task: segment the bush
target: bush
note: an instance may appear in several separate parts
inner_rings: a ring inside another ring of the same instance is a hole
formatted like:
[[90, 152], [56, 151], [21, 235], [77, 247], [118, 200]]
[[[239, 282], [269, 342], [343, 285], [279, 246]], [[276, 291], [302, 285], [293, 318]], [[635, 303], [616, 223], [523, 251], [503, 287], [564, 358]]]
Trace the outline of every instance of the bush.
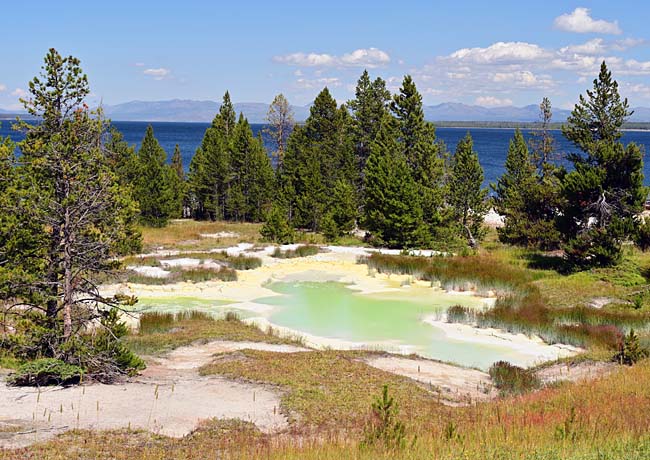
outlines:
[[649, 353], [646, 349], [642, 348], [640, 344], [639, 338], [636, 334], [632, 328], [627, 336], [626, 335], [620, 347], [620, 351], [613, 357], [613, 361], [630, 366], [635, 364], [642, 359], [648, 357]]
[[503, 395], [516, 394], [522, 394], [540, 387], [540, 382], [536, 376], [530, 371], [511, 364], [505, 361], [498, 361], [491, 366], [489, 370], [489, 374], [495, 386]]
[[463, 323], [467, 322], [467, 320], [473, 316], [470, 308], [460, 305], [454, 305], [447, 310], [447, 322], [452, 323]]
[[60, 360], [51, 358], [42, 358], [24, 364], [13, 374], [8, 377], [7, 384], [15, 386], [37, 386], [60, 385], [70, 385], [77, 384], [82, 380], [83, 370], [79, 366], [68, 364]]
[[293, 243], [295, 236], [293, 228], [290, 225], [285, 212], [279, 207], [274, 205], [268, 215], [265, 223], [261, 229], [260, 233], [264, 240], [270, 242], [278, 244], [288, 244]]
[[634, 237], [635, 242], [638, 247], [644, 252], [650, 249], [650, 219], [642, 218], [637, 227]]

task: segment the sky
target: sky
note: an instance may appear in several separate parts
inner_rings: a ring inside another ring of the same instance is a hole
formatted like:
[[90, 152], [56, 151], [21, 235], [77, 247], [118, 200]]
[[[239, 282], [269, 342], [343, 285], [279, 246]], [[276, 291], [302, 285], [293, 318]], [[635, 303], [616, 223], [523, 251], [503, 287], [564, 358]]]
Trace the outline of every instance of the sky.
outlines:
[[108, 2], [32, 0], [0, 2], [0, 109], [19, 110], [18, 98], [25, 95], [28, 81], [39, 72], [44, 55], [50, 47], [79, 58], [91, 84], [91, 102], [111, 105], [134, 100], [165, 100], [174, 99], [219, 100], [227, 89], [235, 102], [268, 102], [281, 91], [294, 105], [307, 105], [325, 85], [341, 103], [353, 97], [356, 82], [365, 67], [373, 77], [383, 77], [393, 92], [398, 90], [404, 74], [412, 75], [427, 105], [453, 101], [490, 107], [535, 104], [547, 95], [556, 107], [571, 108], [596, 75], [601, 61], [605, 59], [632, 106], [650, 106], [650, 29], [646, 26], [650, 11], [649, 1], [466, 1], [278, 1], [113, 1]]

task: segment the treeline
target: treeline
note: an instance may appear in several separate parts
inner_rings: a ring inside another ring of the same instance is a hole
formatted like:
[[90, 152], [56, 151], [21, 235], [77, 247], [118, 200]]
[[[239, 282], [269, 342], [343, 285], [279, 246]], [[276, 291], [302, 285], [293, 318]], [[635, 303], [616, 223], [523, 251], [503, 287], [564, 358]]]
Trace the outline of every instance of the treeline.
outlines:
[[139, 152], [135, 153], [121, 141], [119, 133], [112, 132], [110, 150], [122, 152], [121, 176], [133, 189], [144, 224], [163, 225], [169, 217], [256, 222], [266, 221], [262, 235], [273, 242], [291, 242], [295, 228], [322, 233], [331, 241], [362, 227], [369, 243], [393, 248], [436, 247], [454, 250], [476, 247], [484, 235], [483, 219], [491, 206], [504, 218], [504, 226], [498, 229], [499, 239], [506, 243], [547, 250], [563, 248], [571, 266], [609, 265], [618, 260], [623, 242], [636, 238], [642, 246], [650, 246], [650, 228], [634, 217], [641, 211], [644, 198], [641, 151], [637, 145], [620, 143], [621, 131], [632, 111], [618, 93], [618, 85], [604, 63], [592, 90], [582, 96], [561, 131], [581, 152], [567, 156], [574, 170], [566, 171], [554, 145], [551, 102], [545, 97], [540, 106], [540, 120], [527, 143], [519, 128], [511, 141], [503, 175], [492, 187], [495, 197], [488, 198], [488, 189], [482, 188], [483, 172], [469, 132], [451, 154], [436, 137], [434, 125], [425, 120], [421, 96], [410, 76], [405, 76], [397, 94], [391, 95], [381, 77], [372, 80], [366, 70], [358, 80], [354, 98], [339, 107], [327, 88], [318, 93], [305, 124], [295, 125], [287, 99], [279, 94], [269, 108], [267, 135], [274, 141], [274, 167], [260, 136], [255, 138], [245, 116], [235, 114], [228, 92], [192, 161], [185, 179], [178, 150], [170, 167], [166, 164], [165, 155], [149, 127]]
[[333, 240], [350, 232], [359, 226], [368, 231], [368, 238], [373, 244], [400, 247], [428, 246], [441, 241], [445, 243], [467, 241], [474, 245], [481, 236], [481, 225], [486, 209], [487, 189], [481, 189], [483, 174], [469, 133], [453, 155], [436, 139], [434, 125], [424, 120], [422, 98], [410, 76], [406, 76], [398, 94], [392, 97], [381, 77], [372, 81], [366, 71], [358, 81], [355, 99], [339, 107], [326, 87], [316, 98], [305, 124], [295, 125], [287, 100], [280, 94], [270, 107], [267, 133], [274, 142], [275, 169], [260, 137], [255, 138], [245, 116], [235, 114], [228, 92], [189, 167], [189, 176], [183, 181], [181, 164], [166, 166], [164, 153], [149, 128], [138, 153], [122, 141], [120, 134], [113, 130], [109, 150], [121, 152], [120, 177], [132, 186], [135, 198], [139, 201], [143, 224], [164, 225], [169, 218], [185, 216], [200, 219], [260, 222], [272, 216], [264, 233], [273, 241], [290, 241], [293, 227], [322, 233]]

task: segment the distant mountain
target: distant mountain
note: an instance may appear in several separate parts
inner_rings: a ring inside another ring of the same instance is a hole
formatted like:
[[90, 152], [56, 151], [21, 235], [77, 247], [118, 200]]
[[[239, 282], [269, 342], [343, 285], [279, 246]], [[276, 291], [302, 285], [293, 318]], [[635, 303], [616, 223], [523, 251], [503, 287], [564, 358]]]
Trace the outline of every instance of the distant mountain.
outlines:
[[[164, 101], [133, 101], [116, 105], [107, 105], [103, 106], [105, 114], [109, 119], [120, 121], [138, 121], [199, 122], [211, 122], [219, 109], [220, 104], [213, 101], [175, 100]], [[247, 118], [250, 123], [264, 123], [269, 107], [268, 103], [235, 103], [234, 108], [238, 115], [241, 111]], [[308, 117], [309, 107], [293, 106], [296, 121], [303, 121]]]
[[[108, 118], [118, 121], [155, 121], [178, 122], [210, 122], [218, 111], [220, 104], [213, 101], [203, 101], [174, 99], [163, 101], [132, 101], [120, 104], [103, 106], [105, 114]], [[424, 107], [425, 119], [436, 122], [534, 122], [539, 121], [539, 109], [537, 105], [497, 107], [487, 107], [448, 102]], [[233, 104], [237, 113], [243, 112], [251, 123], [265, 123], [268, 107], [268, 103], [246, 102]], [[650, 122], [650, 107], [636, 107], [629, 122]], [[296, 122], [302, 122], [308, 117], [310, 105], [306, 106], [292, 106]], [[557, 108], [553, 110], [553, 122], [564, 122], [571, 111]], [[0, 109], [0, 118], [7, 118], [11, 111]]]
[[[425, 119], [433, 121], [462, 121], [485, 122], [532, 122], [539, 121], [539, 105], [530, 105], [522, 107], [517, 107], [511, 106], [490, 108], [476, 105], [468, 105], [460, 103], [444, 103], [434, 106], [425, 106]], [[560, 109], [553, 109], [553, 121], [558, 122], [564, 122], [571, 111]]]

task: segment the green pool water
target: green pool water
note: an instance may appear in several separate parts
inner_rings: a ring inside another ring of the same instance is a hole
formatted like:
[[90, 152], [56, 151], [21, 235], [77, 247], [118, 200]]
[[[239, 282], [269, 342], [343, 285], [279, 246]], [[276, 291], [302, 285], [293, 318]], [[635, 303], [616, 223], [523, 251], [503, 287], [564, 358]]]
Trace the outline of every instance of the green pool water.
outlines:
[[430, 324], [424, 323], [422, 319], [437, 313], [442, 313], [449, 307], [458, 303], [472, 307], [481, 308], [484, 304], [480, 298], [451, 294], [429, 288], [402, 288], [397, 291], [378, 294], [361, 294], [340, 283], [296, 282], [292, 283], [274, 283], [268, 287], [279, 295], [255, 300], [256, 302], [274, 306], [267, 318], [271, 323], [315, 336], [357, 343], [382, 343], [382, 348], [390, 351], [413, 352], [428, 357], [486, 369], [495, 361], [504, 360], [523, 365], [531, 364], [529, 357], [508, 346], [489, 345], [451, 339], [441, 330]]
[[[399, 353], [415, 353], [427, 357], [485, 369], [497, 360], [506, 360], [518, 365], [529, 366], [537, 360], [506, 341], [501, 344], [488, 344], [456, 339], [447, 336], [444, 331], [430, 324], [423, 322], [423, 318], [442, 313], [451, 306], [457, 304], [478, 308], [484, 308], [484, 301], [472, 296], [452, 294], [428, 287], [400, 287], [393, 291], [371, 294], [363, 294], [339, 282], [276, 282], [266, 287], [278, 295], [255, 299], [253, 303], [265, 308], [254, 312], [234, 302], [193, 297], [141, 298], [137, 305], [138, 309], [175, 313], [180, 311], [199, 310], [219, 317], [230, 311], [236, 311], [242, 319], [263, 317], [272, 324], [314, 337], [315, 342], [319, 339], [335, 340], [334, 346], [375, 348]], [[545, 359], [553, 359], [558, 356], [549, 355]]]

